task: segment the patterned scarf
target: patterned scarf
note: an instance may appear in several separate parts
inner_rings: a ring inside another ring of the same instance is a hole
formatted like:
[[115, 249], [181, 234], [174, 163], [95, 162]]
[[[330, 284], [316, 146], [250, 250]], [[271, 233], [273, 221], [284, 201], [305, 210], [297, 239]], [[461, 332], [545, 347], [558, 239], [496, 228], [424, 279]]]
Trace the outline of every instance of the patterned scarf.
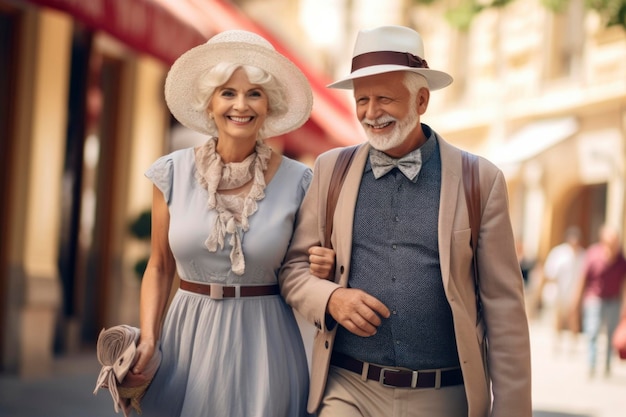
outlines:
[[[216, 210], [217, 214], [213, 227], [205, 245], [210, 252], [216, 252], [218, 248], [223, 250], [226, 235], [230, 235], [229, 243], [232, 247], [230, 254], [231, 268], [236, 275], [243, 275], [245, 271], [245, 263], [241, 240], [243, 233], [249, 229], [248, 217], [257, 211], [257, 202], [265, 197], [264, 190], [266, 186], [264, 174], [271, 156], [271, 149], [261, 141], [257, 141], [255, 152], [241, 162], [237, 162], [224, 164], [216, 149], [217, 138], [212, 138], [196, 150], [195, 157], [197, 170], [196, 178], [200, 185], [208, 191], [208, 199], [207, 208]], [[226, 194], [219, 192], [240, 188], [252, 180], [252, 184], [248, 194]], [[240, 227], [242, 232], [238, 233]]]

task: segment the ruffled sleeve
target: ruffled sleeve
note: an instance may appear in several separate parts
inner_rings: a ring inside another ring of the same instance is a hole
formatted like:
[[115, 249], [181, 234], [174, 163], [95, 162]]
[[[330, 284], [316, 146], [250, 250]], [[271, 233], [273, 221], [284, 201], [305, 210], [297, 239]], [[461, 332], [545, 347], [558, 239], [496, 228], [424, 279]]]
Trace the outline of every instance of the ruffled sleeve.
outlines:
[[301, 179], [300, 186], [300, 201], [303, 199], [311, 183], [313, 175], [311, 168], [307, 168], [304, 172]]
[[173, 180], [173, 163], [171, 155], [165, 155], [156, 160], [148, 169], [145, 173], [145, 176], [152, 181], [163, 194], [167, 203], [170, 203]]

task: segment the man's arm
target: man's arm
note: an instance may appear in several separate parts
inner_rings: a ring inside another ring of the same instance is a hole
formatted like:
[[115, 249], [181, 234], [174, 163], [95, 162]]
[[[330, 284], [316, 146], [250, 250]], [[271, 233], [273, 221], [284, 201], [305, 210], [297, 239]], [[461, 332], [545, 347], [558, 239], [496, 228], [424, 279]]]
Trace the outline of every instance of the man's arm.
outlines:
[[289, 304], [320, 330], [325, 329], [325, 318], [328, 301], [333, 291], [341, 286], [337, 284], [339, 271], [335, 271], [335, 276], [328, 280], [323, 280], [312, 275], [310, 270], [309, 249], [314, 246], [319, 246], [323, 238], [323, 225], [325, 213], [326, 197], [330, 178], [328, 172], [332, 170], [339, 150], [333, 150], [319, 156], [314, 165], [312, 181], [300, 207], [289, 248], [279, 275], [279, 282], [282, 295]]
[[530, 335], [525, 307], [523, 282], [515, 248], [515, 241], [510, 219], [506, 184], [503, 174], [498, 170], [490, 171], [491, 175], [481, 175], [481, 186], [487, 199], [484, 206], [478, 248], [478, 258], [480, 281], [480, 293], [489, 346], [488, 355], [489, 374], [492, 382], [493, 400], [493, 409], [492, 416], [510, 416], [528, 417], [532, 416], [531, 390]]

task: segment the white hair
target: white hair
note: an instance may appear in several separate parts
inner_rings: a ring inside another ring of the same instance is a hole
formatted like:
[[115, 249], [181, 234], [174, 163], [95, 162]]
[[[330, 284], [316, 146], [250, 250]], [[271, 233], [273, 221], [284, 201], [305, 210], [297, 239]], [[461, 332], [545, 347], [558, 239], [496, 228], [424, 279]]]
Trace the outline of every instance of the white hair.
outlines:
[[405, 86], [414, 97], [421, 88], [425, 88], [430, 90], [428, 82], [425, 77], [420, 74], [406, 70], [403, 82]]

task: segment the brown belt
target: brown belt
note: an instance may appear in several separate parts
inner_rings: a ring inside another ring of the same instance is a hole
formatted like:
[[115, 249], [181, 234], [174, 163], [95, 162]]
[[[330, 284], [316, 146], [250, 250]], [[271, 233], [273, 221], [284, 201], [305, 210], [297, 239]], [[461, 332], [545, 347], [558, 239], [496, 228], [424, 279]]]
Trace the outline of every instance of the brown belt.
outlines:
[[213, 299], [234, 298], [260, 296], [276, 295], [280, 293], [278, 284], [250, 286], [229, 286], [213, 283], [200, 283], [187, 281], [180, 279], [180, 289], [200, 294], [209, 296]]
[[403, 388], [438, 388], [463, 384], [463, 376], [460, 368], [441, 369], [420, 371], [415, 371], [391, 367], [382, 367], [355, 359], [346, 355], [333, 351], [331, 359], [331, 364], [362, 375], [366, 373], [367, 379], [380, 382], [383, 386]]

